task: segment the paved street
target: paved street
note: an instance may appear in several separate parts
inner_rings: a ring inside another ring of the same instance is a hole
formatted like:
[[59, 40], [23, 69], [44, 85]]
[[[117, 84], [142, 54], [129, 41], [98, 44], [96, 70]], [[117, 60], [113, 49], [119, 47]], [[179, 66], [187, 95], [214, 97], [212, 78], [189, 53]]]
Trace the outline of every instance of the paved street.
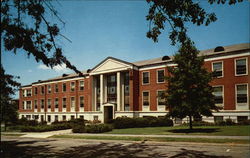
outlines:
[[91, 140], [75, 139], [62, 139], [48, 138], [44, 139], [38, 138], [27, 138], [8, 136], [2, 136], [2, 144], [4, 148], [4, 153], [0, 153], [2, 158], [2, 154], [4, 158], [9, 157], [19, 158], [28, 157], [64, 157], [70, 158], [74, 157], [81, 158], [79, 157], [90, 158], [133, 158], [156, 158], [169, 157], [173, 158], [182, 157], [193, 157], [206, 158], [215, 157], [226, 157], [245, 158], [250, 157], [249, 151], [250, 145], [224, 144], [189, 143], [171, 142], [160, 143], [158, 142], [142, 142], [120, 141]]

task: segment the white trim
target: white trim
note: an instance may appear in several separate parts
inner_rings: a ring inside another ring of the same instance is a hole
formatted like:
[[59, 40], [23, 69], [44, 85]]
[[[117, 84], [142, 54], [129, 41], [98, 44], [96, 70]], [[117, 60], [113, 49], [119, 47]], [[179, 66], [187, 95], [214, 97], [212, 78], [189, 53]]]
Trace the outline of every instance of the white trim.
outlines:
[[223, 78], [224, 76], [224, 61], [214, 61], [216, 62], [211, 62], [212, 70], [213, 73], [214, 71], [213, 64], [220, 63], [222, 63], [222, 76], [217, 77], [216, 75], [216, 78]]
[[221, 107], [224, 109], [224, 105], [225, 101], [224, 94], [225, 90], [224, 89], [224, 85], [216, 85], [211, 87], [214, 87], [212, 88], [217, 87], [222, 87], [222, 93], [223, 103], [222, 104], [218, 104], [216, 105], [215, 103], [216, 106]]
[[[248, 111], [249, 109], [249, 96], [248, 87], [248, 83], [241, 83], [239, 84], [235, 84], [235, 109], [240, 110], [238, 109], [237, 108], [238, 106], [242, 106], [242, 107], [245, 106], [243, 107], [248, 106], [246, 107]], [[246, 89], [247, 93], [247, 101], [246, 105], [244, 105], [246, 104], [242, 105], [242, 103], [237, 103], [237, 86], [239, 85], [246, 85], [247, 87], [247, 91]], [[241, 110], [243, 109], [239, 109]]]
[[165, 83], [165, 79], [163, 79], [163, 82], [158, 82], [158, 72], [163, 70], [164, 72], [164, 78], [165, 76], [165, 69], [159, 69], [157, 70], [156, 71], [156, 83], [160, 83], [158, 84], [163, 83]]
[[[150, 83], [150, 71], [143, 71], [142, 74], [142, 79], [141, 82], [142, 80], [142, 85], [149, 85]], [[149, 79], [148, 83], [144, 83], [143, 80], [143, 73], [148, 73], [148, 77]]]
[[101, 75], [102, 74], [114, 72], [125, 71], [132, 69], [132, 65], [131, 67], [119, 68], [113, 69], [115, 68], [111, 69], [97, 72], [93, 72], [89, 74], [91, 75]]
[[[238, 58], [234, 59], [234, 64], [235, 76], [243, 76], [248, 75], [248, 58], [246, 57], [242, 57], [244, 58]], [[236, 67], [237, 69], [236, 65], [236, 61], [239, 60], [243, 60], [241, 59], [246, 59], [246, 74], [237, 74], [237, 73], [236, 69], [237, 71]]]
[[152, 66], [147, 67], [143, 68], [139, 68], [139, 71], [149, 70], [153, 69], [164, 68], [168, 66], [165, 64], [164, 65]]
[[32, 86], [36, 86], [48, 84], [57, 83], [70, 81], [75, 80], [75, 81], [78, 80], [84, 79], [87, 77], [79, 77], [71, 79], [66, 79], [55, 81], [46, 82], [42, 83], [36, 83], [32, 84]]
[[248, 53], [237, 54], [231, 55], [227, 55], [220, 57], [214, 57], [205, 59], [204, 61], [220, 60], [222, 59], [233, 58], [237, 57], [246, 56], [250, 55], [250, 52], [246, 52]]
[[30, 87], [21, 87], [21, 90], [24, 90], [32, 88], [32, 86], [28, 86]]

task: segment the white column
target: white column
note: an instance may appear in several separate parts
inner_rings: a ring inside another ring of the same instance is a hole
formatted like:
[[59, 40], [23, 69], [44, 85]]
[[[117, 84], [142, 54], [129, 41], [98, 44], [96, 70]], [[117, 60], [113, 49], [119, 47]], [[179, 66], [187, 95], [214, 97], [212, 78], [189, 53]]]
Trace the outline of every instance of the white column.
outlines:
[[[104, 95], [103, 91], [104, 93], [103, 88], [103, 74], [101, 74], [100, 77], [100, 108], [102, 109], [103, 101], [103, 93]], [[104, 110], [102, 110], [102, 111], [103, 111]]]
[[121, 84], [120, 80], [121, 82], [120, 77], [120, 72], [117, 72], [117, 111], [120, 111], [121, 99], [121, 94], [120, 91], [121, 93], [120, 86], [121, 88]]
[[122, 74], [121, 77], [121, 111], [124, 111], [124, 97], [125, 99], [124, 94], [124, 87], [125, 89], [124, 82], [124, 74]]

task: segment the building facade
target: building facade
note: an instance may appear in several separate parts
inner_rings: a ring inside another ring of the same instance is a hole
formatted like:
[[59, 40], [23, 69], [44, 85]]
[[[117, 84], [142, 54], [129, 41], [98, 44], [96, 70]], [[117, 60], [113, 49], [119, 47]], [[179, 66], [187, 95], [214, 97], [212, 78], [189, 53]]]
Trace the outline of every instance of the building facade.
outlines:
[[[177, 65], [172, 61], [172, 57], [164, 56], [164, 57], [136, 62], [132, 63], [111, 57], [108, 57], [93, 68], [82, 72], [82, 75], [74, 74], [63, 74], [62, 76], [46, 80], [35, 82], [29, 85], [20, 87], [19, 108], [19, 115], [28, 119], [35, 119], [39, 121], [45, 121], [49, 122], [65, 120], [69, 120], [75, 118], [83, 118], [86, 120], [99, 120], [102, 122], [106, 122], [113, 118], [125, 116], [125, 117], [164, 116], [169, 112], [162, 97], [158, 97], [165, 91], [167, 84], [163, 77], [168, 75], [167, 67]], [[216, 105], [222, 107], [222, 110], [213, 113], [214, 117], [203, 117], [202, 120], [211, 122], [222, 120], [229, 118], [237, 122], [243, 120], [250, 119], [249, 91], [249, 84], [250, 78], [249, 76], [250, 44], [240, 44], [224, 47], [218, 47], [200, 52], [200, 55], [205, 57], [205, 66], [208, 71], [216, 71], [216, 78], [210, 83], [213, 87], [214, 91]]]

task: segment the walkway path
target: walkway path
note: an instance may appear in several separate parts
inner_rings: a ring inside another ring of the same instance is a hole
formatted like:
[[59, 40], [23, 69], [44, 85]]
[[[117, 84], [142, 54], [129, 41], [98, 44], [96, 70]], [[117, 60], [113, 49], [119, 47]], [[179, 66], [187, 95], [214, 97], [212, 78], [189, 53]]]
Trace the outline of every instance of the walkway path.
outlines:
[[40, 138], [46, 138], [50, 137], [54, 135], [66, 135], [85, 136], [118, 136], [123, 137], [121, 136], [130, 137], [148, 137], [167, 138], [199, 138], [218, 139], [230, 139], [245, 140], [249, 140], [250, 142], [250, 136], [215, 136], [209, 135], [211, 136], [203, 135], [141, 135], [123, 134], [99, 134], [81, 133], [72, 133], [71, 129], [67, 129], [69, 130], [52, 131], [48, 132], [42, 132], [38, 133], [32, 132], [34, 133], [28, 132], [22, 132], [18, 133], [8, 132], [4, 132], [2, 133], [11, 134], [25, 134], [20, 137]]

